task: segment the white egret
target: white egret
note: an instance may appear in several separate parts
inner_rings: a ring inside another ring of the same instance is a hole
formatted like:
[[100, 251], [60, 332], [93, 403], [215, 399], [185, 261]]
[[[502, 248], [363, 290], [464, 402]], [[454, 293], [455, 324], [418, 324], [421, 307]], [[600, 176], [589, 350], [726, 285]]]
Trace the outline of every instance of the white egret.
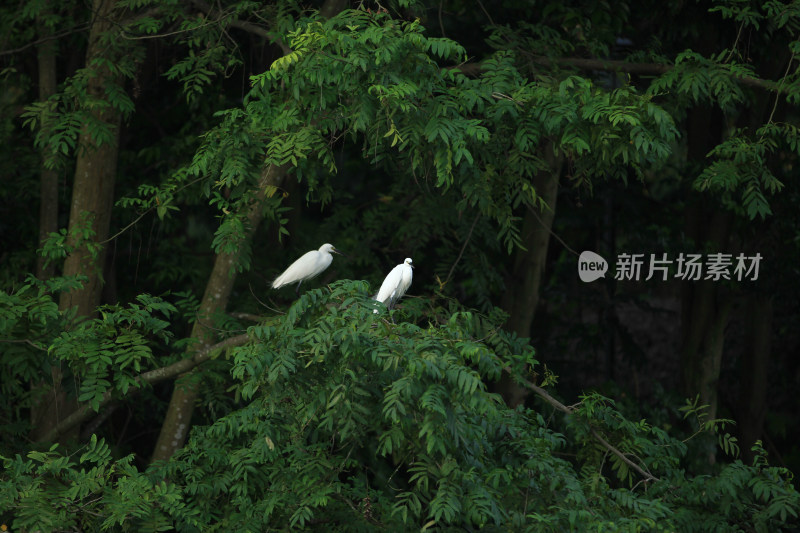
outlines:
[[[396, 303], [406, 292], [412, 283], [413, 271], [412, 258], [406, 258], [403, 263], [396, 266], [392, 269], [383, 282], [377, 294], [374, 299], [383, 303], [391, 310]], [[377, 309], [373, 311], [377, 314]]]
[[331, 252], [343, 255], [331, 244], [325, 243], [317, 250], [313, 250], [306, 253], [299, 258], [293, 263], [280, 275], [272, 282], [272, 287], [276, 289], [288, 284], [297, 282], [296, 292], [299, 296], [299, 287], [302, 282], [318, 275], [330, 266], [333, 258]]

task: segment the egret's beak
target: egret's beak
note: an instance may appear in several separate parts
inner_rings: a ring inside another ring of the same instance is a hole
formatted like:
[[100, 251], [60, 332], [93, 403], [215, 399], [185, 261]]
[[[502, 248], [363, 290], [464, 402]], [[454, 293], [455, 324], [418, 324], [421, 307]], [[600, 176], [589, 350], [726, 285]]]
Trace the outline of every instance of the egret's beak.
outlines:
[[348, 256], [340, 251], [334, 247], [334, 248], [331, 249], [331, 252], [335, 253], [349, 259], [349, 256]]

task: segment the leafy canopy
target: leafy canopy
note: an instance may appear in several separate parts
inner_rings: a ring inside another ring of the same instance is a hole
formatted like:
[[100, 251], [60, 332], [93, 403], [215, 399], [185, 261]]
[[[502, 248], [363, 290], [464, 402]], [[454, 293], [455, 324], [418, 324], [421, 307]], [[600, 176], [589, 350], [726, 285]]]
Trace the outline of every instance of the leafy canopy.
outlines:
[[[774, 531], [796, 517], [800, 503], [787, 470], [768, 466], [761, 453], [753, 466], [735, 460], [713, 478], [689, 476], [682, 465], [688, 446], [645, 422], [628, 422], [609, 400], [595, 394], [584, 397], [567, 418], [553, 417], [546, 408], [511, 410], [484, 383], [496, 378], [503, 367], [538, 366], [527, 342], [501, 330], [502, 312], [488, 316], [454, 311], [446, 321], [415, 325], [426, 307], [413, 298], [393, 324], [375, 310], [365, 282], [342, 281], [305, 293], [283, 316], [249, 328], [250, 342], [226, 353], [240, 406], [208, 426], [195, 429], [187, 445], [171, 460], [141, 471], [132, 466], [132, 456], [114, 460], [106, 443], [95, 437], [76, 455], [62, 455], [57, 447], [2, 459], [6, 474], [0, 479], [0, 509], [13, 509], [16, 528], [37, 529], [64, 528], [141, 530], [174, 527], [179, 531], [226, 530], [258, 531], [277, 527], [324, 527], [329, 531], [410, 530], [456, 527], [503, 531], [628, 530], [703, 531], [753, 526], [759, 531]], [[621, 458], [599, 444], [597, 433], [650, 474], [643, 480]]]

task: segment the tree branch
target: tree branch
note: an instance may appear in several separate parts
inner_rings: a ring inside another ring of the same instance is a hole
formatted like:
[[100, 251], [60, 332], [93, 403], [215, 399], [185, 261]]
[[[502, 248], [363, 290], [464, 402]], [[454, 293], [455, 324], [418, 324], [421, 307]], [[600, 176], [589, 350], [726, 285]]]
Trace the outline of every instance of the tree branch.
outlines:
[[[675, 69], [675, 65], [655, 63], [632, 63], [621, 60], [593, 59], [589, 58], [559, 58], [555, 60], [545, 57], [531, 54], [533, 61], [539, 64], [551, 64], [555, 62], [560, 65], [568, 65], [584, 70], [597, 70], [622, 72], [645, 75], [660, 75]], [[780, 89], [776, 82], [748, 76], [739, 76], [732, 73], [733, 77], [737, 78], [742, 84], [771, 91], [776, 91]]]
[[14, 49], [0, 50], [0, 56], [9, 55], [21, 52], [27, 49], [52, 40], [57, 40], [73, 33], [83, 32], [89, 28], [89, 23], [84, 23], [51, 35], [45, 36]]
[[[234, 19], [228, 22], [229, 26], [237, 28], [274, 42], [280, 47], [284, 55], [292, 54], [292, 49], [284, 43], [280, 36], [267, 30], [259, 25], [237, 19]], [[190, 0], [194, 5], [208, 14], [212, 13], [213, 7], [203, 0]]]
[[[590, 428], [591, 435], [606, 449], [618, 457], [631, 468], [641, 475], [647, 481], [660, 481], [660, 479], [653, 475], [631, 460], [626, 455], [603, 438], [594, 428]], [[554, 398], [542, 388], [527, 380], [523, 380], [523, 384], [534, 392], [557, 410], [567, 414], [574, 414], [574, 409], [563, 404]], [[505, 371], [512, 375], [514, 375], [510, 367], [505, 367]]]
[[[570, 57], [552, 58], [531, 53], [525, 53], [535, 64], [550, 66], [571, 66], [583, 70], [591, 70], [621, 72], [643, 75], [660, 75], [675, 69], [674, 64], [649, 63], [635, 63], [618, 60]], [[736, 78], [744, 85], [780, 93], [785, 91], [779, 83], [750, 76], [741, 76], [731, 73], [732, 76]], [[480, 63], [467, 63], [448, 68], [460, 71], [466, 75], [479, 75], [483, 70]]]
[[[190, 358], [182, 359], [170, 365], [145, 372], [139, 375], [135, 380], [137, 384], [147, 383], [152, 384], [171, 379], [192, 369], [209, 359], [214, 352], [237, 346], [241, 346], [250, 339], [249, 334], [241, 334], [224, 340], [197, 352]], [[84, 404], [46, 433], [39, 437], [35, 442], [52, 442], [60, 436], [93, 416], [95, 412], [88, 404]], [[111, 402], [114, 396], [115, 389], [109, 389], [104, 395], [99, 405], [98, 410]]]
[[283, 42], [283, 40], [277, 35], [255, 24], [245, 21], [237, 20], [230, 21], [230, 26], [234, 27], [264, 38], [269, 41], [274, 42], [280, 47], [283, 54], [287, 55], [293, 52], [291, 48]]

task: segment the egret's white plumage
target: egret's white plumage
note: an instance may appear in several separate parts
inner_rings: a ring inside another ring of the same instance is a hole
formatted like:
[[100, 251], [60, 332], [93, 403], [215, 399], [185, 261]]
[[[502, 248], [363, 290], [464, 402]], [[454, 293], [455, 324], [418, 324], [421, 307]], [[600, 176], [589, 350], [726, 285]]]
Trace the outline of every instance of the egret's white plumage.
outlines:
[[412, 258], [406, 258], [404, 262], [394, 267], [386, 277], [374, 299], [383, 303], [391, 310], [396, 303], [406, 292], [412, 283], [413, 271]]
[[279, 288], [285, 285], [297, 282], [297, 290], [299, 293], [299, 287], [302, 282], [318, 275], [326, 269], [331, 263], [333, 258], [331, 252], [336, 253], [340, 253], [333, 245], [326, 243], [321, 246], [318, 250], [313, 250], [306, 253], [289, 266], [284, 272], [275, 279], [272, 283], [272, 288]]

